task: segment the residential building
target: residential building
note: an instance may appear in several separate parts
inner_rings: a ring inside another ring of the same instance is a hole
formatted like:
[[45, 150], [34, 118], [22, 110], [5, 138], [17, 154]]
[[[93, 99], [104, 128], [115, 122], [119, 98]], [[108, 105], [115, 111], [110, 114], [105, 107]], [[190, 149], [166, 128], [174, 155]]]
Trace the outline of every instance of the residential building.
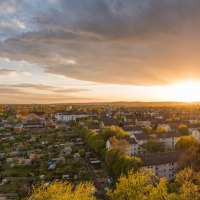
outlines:
[[159, 153], [151, 154], [147, 154], [143, 156], [141, 156], [141, 160], [143, 164], [144, 168], [148, 168], [149, 169], [156, 174], [159, 178], [166, 177], [169, 181], [174, 179], [174, 177], [179, 168], [179, 161], [181, 157], [185, 152], [186, 151], [172, 151], [168, 152]]

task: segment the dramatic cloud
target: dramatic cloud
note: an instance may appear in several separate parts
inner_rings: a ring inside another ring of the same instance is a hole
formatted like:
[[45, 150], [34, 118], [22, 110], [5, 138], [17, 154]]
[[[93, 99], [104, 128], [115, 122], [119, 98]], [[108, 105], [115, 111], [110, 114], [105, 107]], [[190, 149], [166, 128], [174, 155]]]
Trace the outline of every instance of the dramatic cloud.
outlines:
[[[27, 26], [30, 28], [24, 33], [16, 36], [12, 38], [8, 38], [0, 44], [0, 57], [6, 57], [12, 60], [24, 60], [31, 63], [36, 63], [47, 72], [77, 79], [82, 80], [105, 83], [140, 85], [159, 85], [171, 83], [188, 79], [195, 79], [199, 80], [200, 72], [199, 63], [200, 41], [199, 37], [200, 31], [200, 14], [199, 10], [200, 6], [200, 1], [196, 0], [165, 0], [161, 1], [155, 0], [146, 0], [142, 1], [132, 0], [115, 0], [111, 1], [105, 0], [63, 0], [55, 1], [53, 0], [39, 1], [34, 0], [33, 3], [28, 4], [25, 0], [21, 7], [27, 6], [27, 10], [31, 10], [28, 16], [29, 22], [33, 26], [26, 25], [21, 21], [22, 17], [19, 12], [20, 7], [12, 11], [16, 13], [19, 27], [24, 31]], [[38, 12], [34, 11], [34, 5], [41, 6]]]

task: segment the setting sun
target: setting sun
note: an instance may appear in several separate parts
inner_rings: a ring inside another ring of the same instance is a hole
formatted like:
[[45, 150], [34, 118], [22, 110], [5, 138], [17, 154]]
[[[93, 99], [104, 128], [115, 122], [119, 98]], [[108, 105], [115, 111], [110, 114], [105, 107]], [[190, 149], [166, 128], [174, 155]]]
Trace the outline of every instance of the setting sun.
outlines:
[[172, 86], [171, 93], [172, 91], [173, 99], [177, 101], [189, 102], [200, 101], [200, 82], [192, 81], [188, 81], [186, 82], [180, 83]]

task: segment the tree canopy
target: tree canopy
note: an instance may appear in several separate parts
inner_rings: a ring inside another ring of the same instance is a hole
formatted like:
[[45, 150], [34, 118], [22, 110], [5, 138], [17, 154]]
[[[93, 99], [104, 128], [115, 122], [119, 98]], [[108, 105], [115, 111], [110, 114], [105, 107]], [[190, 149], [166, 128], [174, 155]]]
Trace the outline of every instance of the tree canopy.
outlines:
[[128, 155], [130, 154], [128, 153], [130, 149], [128, 144], [126, 141], [122, 140], [118, 140], [117, 138], [113, 137], [111, 138], [112, 144], [112, 145], [110, 149], [106, 152], [105, 157], [105, 161], [108, 167], [115, 178], [121, 177], [119, 176], [122, 174], [127, 174], [129, 170], [134, 170], [134, 171], [138, 170], [141, 164], [141, 162], [140, 158], [136, 157], [132, 157]]
[[82, 183], [78, 184], [74, 189], [74, 185], [67, 182], [58, 181], [51, 183], [48, 187], [43, 183], [38, 187], [34, 187], [30, 195], [27, 199], [36, 200], [81, 200], [94, 200], [96, 199], [93, 194], [94, 192], [94, 187], [92, 184], [88, 183]]
[[162, 152], [164, 151], [164, 147], [162, 143], [156, 140], [150, 140], [148, 141], [141, 146], [145, 149], [147, 149], [145, 150], [149, 153], [153, 153]]
[[196, 171], [200, 171], [200, 143], [198, 146], [194, 146], [187, 150], [187, 151], [181, 158], [179, 164], [182, 167], [180, 168], [190, 167], [194, 169]]
[[181, 135], [188, 135], [188, 126], [183, 124], [182, 124], [178, 126], [178, 130]]
[[140, 172], [135, 173], [132, 171], [129, 172], [127, 176], [123, 174], [119, 179], [114, 190], [108, 190], [107, 194], [111, 200], [136, 200], [134, 199], [141, 200], [199, 200], [200, 194], [200, 172], [194, 172], [191, 168], [187, 168], [177, 173], [174, 184], [174, 186], [176, 185], [177, 190], [169, 192], [170, 183], [167, 182], [166, 178], [159, 179], [154, 173], [149, 170], [144, 169]]
[[117, 126], [107, 126], [109, 127], [105, 127], [103, 130], [102, 136], [103, 136], [105, 140], [108, 140], [110, 137], [115, 136], [119, 139], [120, 138], [126, 138], [131, 136], [121, 128]]
[[175, 146], [176, 150], [185, 150], [191, 148], [189, 147], [197, 146], [198, 144], [197, 139], [194, 137], [190, 135], [188, 136], [182, 136], [177, 142]]
[[156, 133], [159, 133], [157, 134], [161, 133], [165, 133], [166, 132], [166, 128], [164, 126], [160, 125], [158, 125], [156, 131]]

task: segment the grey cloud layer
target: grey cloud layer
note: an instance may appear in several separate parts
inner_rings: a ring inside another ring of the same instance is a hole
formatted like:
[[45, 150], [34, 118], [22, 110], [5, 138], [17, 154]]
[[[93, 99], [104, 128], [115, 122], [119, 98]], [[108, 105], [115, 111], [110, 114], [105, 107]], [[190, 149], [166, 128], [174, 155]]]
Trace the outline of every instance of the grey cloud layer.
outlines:
[[[199, 79], [200, 72], [199, 63], [200, 42], [198, 36], [200, 32], [200, 1], [196, 0], [165, 0], [161, 1], [155, 0], [146, 0], [140, 1], [134, 0], [115, 0], [111, 1], [105, 0], [61, 0], [56, 3], [49, 4], [49, 9], [41, 10], [32, 16], [31, 22], [37, 27], [37, 31], [27, 32], [18, 37], [8, 39], [0, 44], [0, 57], [8, 57], [14, 60], [25, 60], [29, 62], [37, 63], [49, 73], [59, 74], [78, 79], [96, 82], [139, 85], [159, 85], [190, 78]], [[72, 60], [75, 62], [68, 62]]]
[[[0, 103], [6, 103], [4, 102], [15, 103], [22, 103], [22, 99], [26, 99], [26, 103], [58, 103], [75, 102], [94, 101], [97, 99], [87, 97], [83, 97], [75, 96], [71, 95], [72, 93], [88, 91], [87, 89], [72, 88], [64, 89], [60, 87], [50, 86], [51, 85], [37, 84], [33, 84], [24, 83], [20, 84], [12, 85], [6, 84], [0, 84], [0, 95], [1, 93]], [[41, 93], [40, 90], [45, 91], [48, 93]], [[36, 92], [32, 90], [32, 89], [36, 89]]]

